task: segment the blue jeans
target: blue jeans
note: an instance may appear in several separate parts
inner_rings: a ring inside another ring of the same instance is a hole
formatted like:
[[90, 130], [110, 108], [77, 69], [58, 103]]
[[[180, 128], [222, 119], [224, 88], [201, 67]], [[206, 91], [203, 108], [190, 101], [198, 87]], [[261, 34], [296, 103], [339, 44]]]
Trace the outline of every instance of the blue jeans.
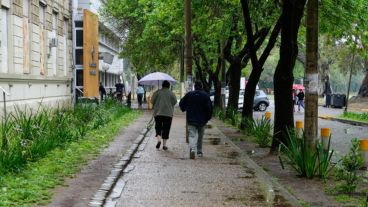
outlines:
[[[189, 140], [190, 151], [191, 150], [193, 150], [197, 152], [198, 153], [202, 153], [202, 148], [203, 138], [205, 126], [199, 127], [201, 126], [196, 126], [188, 124]], [[198, 139], [196, 139], [196, 136], [198, 132]]]
[[298, 103], [298, 111], [300, 111], [300, 107], [303, 107], [304, 110], [304, 100], [299, 100]]

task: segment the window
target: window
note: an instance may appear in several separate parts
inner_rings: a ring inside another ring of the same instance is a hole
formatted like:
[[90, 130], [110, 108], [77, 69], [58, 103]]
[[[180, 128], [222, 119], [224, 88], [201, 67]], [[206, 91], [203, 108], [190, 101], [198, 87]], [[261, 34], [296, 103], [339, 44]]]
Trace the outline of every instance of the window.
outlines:
[[45, 28], [45, 20], [46, 12], [46, 8], [44, 4], [40, 3], [39, 8], [39, 15], [40, 25], [42, 25], [42, 28]]
[[81, 21], [75, 21], [75, 27], [78, 28], [83, 28], [83, 22]]
[[83, 30], [76, 30], [76, 46], [79, 47], [83, 47]]
[[76, 49], [75, 52], [75, 64], [78, 65], [83, 65], [83, 49]]
[[76, 84], [77, 88], [79, 86], [83, 86], [83, 70], [79, 69], [77, 69], [76, 72]]
[[29, 12], [29, 8], [30, 0], [23, 0], [23, 15], [26, 17], [30, 17]]
[[8, 51], [8, 10], [0, 7], [0, 72], [6, 73], [8, 70], [8, 55], [7, 57]]
[[63, 24], [64, 32], [64, 64], [63, 62], [64, 76], [68, 75], [67, 74], [67, 68], [68, 50], [67, 44], [68, 38], [68, 20], [66, 19], [64, 19], [64, 26]]

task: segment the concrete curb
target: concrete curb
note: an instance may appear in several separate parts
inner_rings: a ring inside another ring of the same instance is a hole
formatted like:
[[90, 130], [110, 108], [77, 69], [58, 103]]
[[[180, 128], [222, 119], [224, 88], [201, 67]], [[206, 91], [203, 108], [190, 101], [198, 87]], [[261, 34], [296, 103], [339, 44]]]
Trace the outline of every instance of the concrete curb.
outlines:
[[330, 116], [319, 116], [319, 118], [327, 120], [336, 121], [343, 123], [344, 123], [357, 126], [368, 126], [368, 123], [358, 121], [350, 120], [343, 119]]
[[290, 206], [301, 207], [301, 205], [296, 197], [294, 196], [288, 191], [279, 183], [271, 176], [266, 172], [257, 164], [244, 152], [236, 145], [232, 142], [230, 138], [229, 138], [219, 130], [217, 126], [212, 124], [213, 127], [218, 129], [219, 133], [219, 134], [222, 138], [224, 140], [235, 149], [239, 153], [241, 161], [245, 161], [246, 166], [254, 169], [259, 182], [260, 182], [260, 186], [266, 199], [270, 204], [272, 206], [276, 194], [281, 196], [285, 198], [290, 205]]
[[130, 148], [123, 154], [119, 160], [114, 166], [111, 171], [109, 176], [105, 180], [99, 189], [95, 194], [91, 200], [89, 204], [90, 207], [101, 207], [105, 205], [107, 199], [110, 195], [114, 193], [113, 190], [116, 186], [120, 186], [121, 189], [125, 183], [119, 182], [119, 178], [125, 173], [127, 173], [134, 169], [129, 169], [129, 164], [136, 155], [137, 151], [142, 148], [141, 144], [142, 144], [147, 135], [150, 130], [150, 127], [145, 127], [140, 133], [138, 137], [134, 141]]

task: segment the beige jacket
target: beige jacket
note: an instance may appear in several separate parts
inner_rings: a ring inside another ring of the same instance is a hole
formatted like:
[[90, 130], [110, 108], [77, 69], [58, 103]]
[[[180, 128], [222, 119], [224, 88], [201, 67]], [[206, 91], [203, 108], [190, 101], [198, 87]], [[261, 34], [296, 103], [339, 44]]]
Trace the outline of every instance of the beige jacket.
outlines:
[[164, 116], [173, 117], [174, 107], [177, 102], [177, 100], [174, 94], [170, 89], [166, 88], [162, 88], [154, 93], [152, 97], [152, 101], [154, 113], [154, 116]]

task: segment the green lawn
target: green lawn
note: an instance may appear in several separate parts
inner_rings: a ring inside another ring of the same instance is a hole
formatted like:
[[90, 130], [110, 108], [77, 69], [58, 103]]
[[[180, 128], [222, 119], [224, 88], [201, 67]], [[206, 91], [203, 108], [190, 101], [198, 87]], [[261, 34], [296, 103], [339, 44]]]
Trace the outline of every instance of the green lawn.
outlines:
[[348, 112], [344, 112], [339, 118], [350, 120], [363, 122], [368, 123], [368, 113], [360, 113]]

